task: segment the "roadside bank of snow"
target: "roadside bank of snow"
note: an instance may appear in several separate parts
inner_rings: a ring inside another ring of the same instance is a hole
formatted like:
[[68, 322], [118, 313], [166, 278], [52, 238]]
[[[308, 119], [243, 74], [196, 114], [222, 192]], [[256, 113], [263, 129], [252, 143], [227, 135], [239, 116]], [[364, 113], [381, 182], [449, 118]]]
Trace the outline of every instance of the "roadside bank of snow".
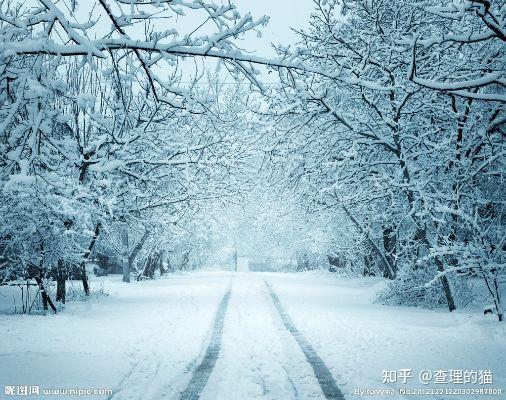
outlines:
[[[491, 370], [493, 374], [493, 385], [473, 385], [472, 387], [493, 387], [506, 389], [506, 326], [496, 321], [492, 315], [484, 316], [481, 312], [464, 310], [451, 313], [444, 310], [428, 310], [412, 307], [397, 307], [372, 304], [377, 292], [386, 285], [382, 278], [356, 278], [338, 277], [331, 273], [321, 273], [295, 274], [265, 274], [265, 278], [270, 281], [295, 324], [312, 344], [335, 376], [347, 399], [376, 399], [376, 396], [358, 396], [354, 394], [355, 389], [380, 389], [408, 387], [437, 388], [454, 387], [459, 385], [424, 385], [418, 382], [418, 375], [421, 370], [441, 371], [456, 370]], [[382, 370], [399, 370], [412, 369], [413, 376], [406, 385], [400, 383], [382, 384]], [[465, 399], [501, 398], [500, 396], [464, 395]], [[419, 398], [454, 399], [460, 396], [421, 396]], [[417, 398], [411, 395], [404, 398]]]
[[[94, 279], [94, 285], [102, 284], [109, 295], [98, 300], [68, 303], [64, 312], [54, 315], [0, 315], [0, 387], [3, 393], [4, 385], [38, 385], [42, 388], [102, 388], [115, 390], [113, 399], [130, 399], [147, 398], [157, 395], [173, 398], [182, 388], [188, 363], [199, 355], [217, 306], [230, 278], [229, 273], [195, 273], [172, 275], [153, 281], [123, 283], [120, 276], [112, 276]], [[92, 396], [98, 400], [107, 396]], [[41, 396], [37, 398], [52, 398]]]

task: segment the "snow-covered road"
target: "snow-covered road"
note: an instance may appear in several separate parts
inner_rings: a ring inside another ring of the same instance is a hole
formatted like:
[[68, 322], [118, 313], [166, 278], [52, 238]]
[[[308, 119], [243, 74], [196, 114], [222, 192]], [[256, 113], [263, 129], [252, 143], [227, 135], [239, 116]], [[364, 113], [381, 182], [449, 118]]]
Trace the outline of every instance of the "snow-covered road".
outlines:
[[[423, 385], [418, 382], [419, 370], [491, 370], [494, 382], [480, 387], [506, 388], [504, 354], [506, 343], [504, 325], [478, 313], [434, 311], [376, 305], [372, 303], [374, 293], [385, 284], [380, 278], [340, 278], [328, 273], [312, 274], [202, 272], [169, 276], [160, 280], [122, 284], [117, 277], [103, 278], [103, 286], [111, 295], [98, 301], [68, 303], [66, 311], [55, 316], [0, 316], [0, 385], [38, 385], [42, 388], [112, 388], [113, 395], [82, 397], [92, 399], [143, 400], [180, 399], [182, 393], [200, 395], [201, 400], [268, 399], [329, 399], [332, 391], [321, 389], [326, 373], [347, 399], [376, 399], [378, 395], [358, 396], [355, 389], [445, 388], [441, 385]], [[400, 395], [382, 397], [390, 399], [500, 399], [500, 396]], [[383, 383], [383, 370], [411, 369], [413, 377], [405, 384], [398, 382]], [[36, 398], [79, 398], [70, 396], [41, 396]], [[293, 333], [298, 331], [303, 340], [296, 340]], [[281, 315], [279, 305], [287, 312], [284, 319]], [[294, 327], [287, 329], [286, 316]], [[323, 363], [315, 369], [314, 359]]]
[[285, 328], [267, 290], [262, 275], [244, 273], [234, 277], [231, 301], [225, 322], [221, 355], [201, 399], [205, 400], [218, 399], [297, 399], [324, 399], [322, 392], [310, 366], [293, 338]]

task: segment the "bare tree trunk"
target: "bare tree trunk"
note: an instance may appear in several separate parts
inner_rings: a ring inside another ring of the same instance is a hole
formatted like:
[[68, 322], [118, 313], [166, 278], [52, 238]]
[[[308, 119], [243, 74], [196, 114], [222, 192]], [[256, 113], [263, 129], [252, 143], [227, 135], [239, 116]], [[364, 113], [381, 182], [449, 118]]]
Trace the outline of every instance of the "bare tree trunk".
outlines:
[[327, 254], [328, 268], [329, 272], [337, 272], [342, 266], [340, 260], [340, 256], [335, 254], [329, 255], [331, 254]]
[[498, 320], [502, 322], [504, 319], [504, 311], [502, 301], [502, 296], [500, 284], [497, 275], [496, 275], [493, 280], [494, 289], [496, 294], [495, 299], [496, 297], [496, 311], [498, 316]]
[[[149, 232], [147, 229], [144, 234], [137, 244], [135, 246], [132, 251], [128, 257], [127, 264], [127, 270], [123, 269], [123, 281], [126, 282], [130, 282], [130, 273], [132, 270], [133, 264], [135, 260], [136, 257], [142, 248], [144, 244], [149, 236]], [[125, 268], [125, 265], [122, 267]]]
[[487, 287], [494, 301], [494, 304], [499, 321], [502, 322], [504, 319], [504, 310], [502, 302], [502, 296], [500, 284], [499, 279], [498, 281], [497, 271], [491, 271], [495, 275], [492, 279], [492, 287], [490, 284], [485, 273], [483, 273], [483, 277], [485, 281]]
[[385, 266], [385, 268], [389, 270], [389, 275], [394, 277], [393, 268], [391, 264], [390, 266], [389, 260], [385, 256], [385, 255], [374, 241], [369, 234], [360, 224], [344, 204], [341, 203], [341, 207], [360, 232], [365, 235], [366, 238], [374, 252], [378, 255]]
[[[458, 117], [457, 123], [455, 157], [456, 163], [452, 160], [451, 160], [446, 169], [449, 174], [455, 165], [458, 172], [457, 175], [458, 177], [462, 168], [461, 162], [463, 153], [463, 140], [464, 130], [470, 114], [473, 101], [474, 99], [470, 98], [466, 100], [464, 112]], [[452, 214], [451, 216], [449, 240], [452, 245], [458, 240], [457, 235], [457, 229], [459, 222], [458, 214]], [[454, 198], [451, 203], [452, 208], [458, 209], [460, 202], [460, 186], [458, 181], [452, 184], [452, 190]], [[457, 257], [452, 255], [446, 257], [449, 265], [453, 268], [458, 267], [459, 261]], [[457, 103], [454, 97], [452, 95], [452, 108], [454, 113], [458, 114]], [[476, 89], [471, 89], [472, 92], [476, 92]]]
[[495, 294], [495, 308], [497, 313], [497, 317], [501, 323], [504, 319], [504, 313], [502, 301], [502, 297], [501, 288], [496, 274], [493, 281]]
[[363, 259], [364, 265], [363, 276], [369, 276], [374, 275], [373, 270], [372, 272], [373, 264], [373, 257], [372, 250], [370, 244], [366, 241], [364, 248], [365, 246], [365, 250]]
[[180, 269], [183, 270], [187, 270], [188, 266], [189, 260], [190, 251], [186, 251], [183, 255], [183, 259], [182, 260]]
[[47, 293], [44, 286], [42, 278], [39, 276], [37, 276], [34, 278], [38, 285], [41, 295], [44, 311], [48, 311], [48, 304], [51, 308], [52, 310], [56, 315], [57, 311], [57, 310], [54, 304]]
[[63, 260], [59, 260], [58, 263], [56, 274], [57, 289], [56, 292], [56, 301], [61, 301], [59, 302], [65, 303], [66, 301], [66, 288], [67, 272], [64, 268], [64, 264]]
[[143, 275], [143, 276], [147, 278], [152, 279], [154, 278], [155, 270], [158, 265], [160, 265], [160, 260], [162, 259], [161, 254], [162, 253], [158, 253], [154, 254], [149, 255], [144, 268]]
[[122, 281], [128, 283], [130, 282], [130, 272], [128, 256], [128, 232], [125, 230], [122, 234], [122, 244], [123, 248], [122, 261]]
[[392, 226], [388, 226], [383, 228], [383, 243], [385, 252], [385, 256], [391, 268], [385, 269], [385, 277], [389, 279], [395, 279], [397, 273], [396, 254], [396, 245], [397, 237]]
[[[89, 258], [94, 247], [101, 228], [101, 223], [97, 222], [95, 226], [95, 230], [90, 244], [83, 257], [83, 261], [81, 263], [81, 278], [83, 285], [83, 289], [86, 297], [90, 292], [89, 284], [86, 269], [86, 264]], [[86, 174], [90, 165], [86, 160], [89, 160], [90, 156], [89, 154], [84, 154], [83, 152], [82, 156], [85, 161], [81, 164], [80, 169], [79, 181], [82, 185], [85, 180]], [[78, 118], [77, 113], [75, 114], [76, 122]], [[75, 125], [78, 126], [78, 124]]]
[[44, 260], [45, 256], [45, 247], [43, 241], [40, 244], [40, 262], [38, 268], [34, 270], [34, 278], [39, 288], [40, 293], [44, 312], [48, 310], [48, 303], [55, 314], [56, 312], [56, 308], [50, 298], [46, 291], [43, 283], [43, 279], [45, 274]]
[[164, 255], [165, 252], [163, 250], [160, 254], [159, 263], [159, 267], [160, 275], [162, 275], [167, 271], [165, 271], [163, 263]]
[[[410, 209], [410, 210], [415, 211], [415, 195], [410, 186], [412, 182], [409, 170], [402, 156], [403, 153], [397, 131], [393, 135], [393, 139], [396, 146], [395, 154], [398, 160], [406, 186], [406, 195]], [[416, 236], [427, 249], [432, 248], [423, 223], [414, 211], [411, 216], [416, 227]], [[448, 306], [450, 312], [456, 309], [455, 303], [448, 279], [446, 275], [442, 275], [440, 279], [444, 291]], [[434, 257], [434, 261], [439, 272], [445, 272], [445, 267], [439, 256]]]
[[90, 257], [93, 249], [95, 245], [100, 232], [101, 227], [101, 223], [97, 222], [95, 226], [95, 231], [89, 246], [84, 255], [83, 260], [81, 263], [81, 278], [83, 285], [83, 289], [86, 296], [88, 296], [90, 292], [89, 284], [86, 269], [86, 264]]

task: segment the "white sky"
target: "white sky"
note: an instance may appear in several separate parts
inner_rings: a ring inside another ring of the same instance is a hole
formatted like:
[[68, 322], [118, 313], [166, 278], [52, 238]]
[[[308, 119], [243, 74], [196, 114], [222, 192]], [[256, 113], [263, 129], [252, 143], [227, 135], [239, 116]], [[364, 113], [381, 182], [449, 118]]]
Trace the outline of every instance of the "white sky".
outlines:
[[[242, 42], [245, 49], [252, 50], [266, 56], [275, 55], [271, 48], [271, 43], [280, 44], [287, 44], [295, 42], [296, 36], [289, 27], [304, 28], [308, 27], [309, 16], [314, 7], [313, 0], [213, 0], [218, 3], [234, 3], [241, 16], [250, 11], [254, 19], [258, 19], [265, 15], [270, 17], [269, 24], [262, 29], [262, 37], [258, 38], [255, 32], [247, 33]], [[186, 15], [178, 20], [170, 20], [167, 27], [166, 22], [161, 23], [160, 28], [176, 27], [184, 32], [186, 27], [191, 32], [202, 20], [202, 15], [208, 16], [202, 12], [199, 17], [191, 14], [191, 10], [185, 9]], [[80, 1], [76, 19], [80, 22], [87, 21], [89, 12], [95, 2]], [[111, 23], [100, 7], [94, 7], [101, 17], [99, 22], [94, 29], [100, 35], [104, 29], [109, 29]], [[144, 30], [141, 23], [127, 29], [128, 33], [137, 32], [142, 38]], [[119, 14], [114, 2], [109, 2], [114, 14]], [[130, 7], [122, 5], [123, 11], [128, 13]], [[70, 8], [62, 6], [61, 10], [65, 11]], [[71, 0], [66, 0], [62, 3], [67, 4]], [[213, 31], [215, 26], [211, 24]]]
[[262, 30], [262, 38], [258, 38], [253, 34], [247, 36], [244, 41], [244, 47], [253, 50], [262, 55], [269, 56], [275, 55], [271, 48], [271, 43], [280, 44], [289, 44], [296, 41], [296, 37], [289, 27], [304, 28], [308, 27], [309, 16], [314, 7], [313, 0], [232, 0], [241, 14], [250, 11], [254, 18], [257, 19], [264, 15], [268, 15], [270, 19], [269, 25]]
[[[214, 0], [217, 2], [228, 3], [229, 1], [236, 6], [240, 16], [250, 12], [255, 20], [265, 15], [270, 17], [268, 25], [261, 29], [262, 37], [258, 37], [256, 32], [248, 32], [235, 42], [245, 51], [252, 52], [264, 57], [273, 57], [275, 53], [271, 45], [272, 43], [286, 45], [295, 43], [298, 39], [290, 27], [307, 28], [310, 14], [314, 7], [313, 0]], [[159, 29], [175, 28], [181, 33], [192, 32], [206, 17], [205, 13], [192, 14], [190, 10], [185, 10], [186, 16], [176, 19], [172, 19], [168, 22], [160, 22]], [[111, 22], [100, 7], [96, 7], [95, 11], [99, 13], [100, 19], [94, 30], [99, 38], [104, 31], [110, 29]], [[76, 19], [82, 22], [87, 21], [89, 13], [94, 2], [80, 1]], [[144, 29], [141, 23], [127, 29], [128, 33], [140, 38], [144, 38]], [[217, 61], [210, 59], [198, 61], [210, 70], [214, 69]], [[212, 24], [207, 27], [202, 27], [198, 34], [204, 33], [208, 28], [211, 33], [216, 28]], [[193, 61], [186, 61], [190, 67], [189, 71], [193, 70]], [[113, 13], [119, 15], [119, 10], [113, 7]], [[128, 13], [128, 7], [123, 6], [123, 11]], [[94, 34], [90, 32], [92, 39]]]

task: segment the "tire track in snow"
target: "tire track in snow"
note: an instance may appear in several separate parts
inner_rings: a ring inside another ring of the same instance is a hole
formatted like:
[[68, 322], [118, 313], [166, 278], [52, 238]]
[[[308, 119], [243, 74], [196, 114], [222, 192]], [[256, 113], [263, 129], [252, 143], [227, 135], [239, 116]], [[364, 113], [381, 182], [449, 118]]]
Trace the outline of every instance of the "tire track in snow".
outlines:
[[277, 310], [282, 320], [285, 327], [292, 335], [304, 354], [308, 362], [311, 366], [318, 381], [324, 395], [326, 399], [335, 400], [345, 400], [341, 391], [338, 387], [331, 373], [328, 368], [311, 345], [294, 325], [291, 319], [284, 309], [279, 299], [272, 286], [266, 281], [264, 281], [275, 307]]
[[211, 338], [204, 357], [195, 370], [186, 388], [180, 395], [180, 400], [197, 400], [205, 387], [218, 358], [220, 350], [225, 317], [232, 289], [232, 282], [231, 282], [219, 305], [214, 322], [211, 334]]

